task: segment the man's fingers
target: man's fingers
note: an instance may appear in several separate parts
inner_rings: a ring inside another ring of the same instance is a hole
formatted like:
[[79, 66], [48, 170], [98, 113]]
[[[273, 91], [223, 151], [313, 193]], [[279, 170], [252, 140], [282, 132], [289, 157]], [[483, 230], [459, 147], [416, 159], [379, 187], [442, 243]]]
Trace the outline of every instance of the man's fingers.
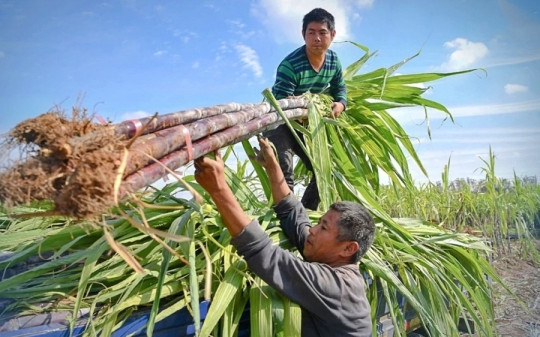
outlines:
[[261, 135], [257, 135], [257, 138], [259, 142], [259, 144], [268, 144], [268, 138], [265, 137]]
[[254, 147], [253, 148], [255, 154], [253, 155], [249, 155], [249, 157], [250, 159], [255, 161], [258, 162], [260, 161], [261, 153], [261, 152], [258, 148]]

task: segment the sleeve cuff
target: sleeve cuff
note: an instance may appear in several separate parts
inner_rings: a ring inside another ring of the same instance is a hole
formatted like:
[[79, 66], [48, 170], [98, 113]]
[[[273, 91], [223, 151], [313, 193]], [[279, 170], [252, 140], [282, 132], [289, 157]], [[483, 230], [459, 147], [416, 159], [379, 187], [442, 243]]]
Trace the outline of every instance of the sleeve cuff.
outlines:
[[344, 106], [344, 112], [347, 108], [347, 100], [343, 99], [340, 99], [338, 102], [342, 103]]

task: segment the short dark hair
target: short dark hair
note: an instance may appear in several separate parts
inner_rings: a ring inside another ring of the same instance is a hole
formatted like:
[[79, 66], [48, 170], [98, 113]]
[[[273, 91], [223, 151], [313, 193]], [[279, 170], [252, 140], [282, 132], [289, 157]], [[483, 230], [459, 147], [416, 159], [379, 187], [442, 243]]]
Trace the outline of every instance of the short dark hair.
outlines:
[[359, 247], [358, 251], [352, 256], [352, 262], [354, 263], [358, 262], [363, 255], [367, 252], [374, 240], [375, 232], [375, 226], [374, 219], [366, 208], [358, 203], [349, 201], [341, 201], [333, 203], [330, 207], [331, 210], [337, 211], [340, 215], [338, 222], [338, 241], [355, 241], [358, 243]]
[[304, 16], [303, 21], [302, 32], [305, 36], [305, 32], [309, 23], [314, 22], [327, 23], [328, 28], [331, 32], [335, 30], [335, 21], [333, 15], [327, 11], [321, 8], [315, 8]]

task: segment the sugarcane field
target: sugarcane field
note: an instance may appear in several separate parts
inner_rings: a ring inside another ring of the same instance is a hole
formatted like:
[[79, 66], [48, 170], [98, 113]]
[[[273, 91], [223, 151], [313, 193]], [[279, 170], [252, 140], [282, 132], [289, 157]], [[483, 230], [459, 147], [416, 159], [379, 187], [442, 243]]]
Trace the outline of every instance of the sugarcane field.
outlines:
[[376, 233], [372, 246], [357, 264], [364, 278], [374, 336], [540, 336], [540, 187], [536, 177], [498, 178], [496, 170], [496, 150], [489, 149], [490, 157], [477, 163], [485, 178], [449, 180], [450, 159], [439, 181], [417, 184], [410, 173], [413, 165], [425, 171], [411, 138], [390, 113], [406, 105], [432, 109], [452, 120], [452, 113], [442, 104], [427, 97], [421, 83], [436, 86], [441, 79], [466, 76], [485, 76], [483, 68], [451, 72], [400, 74], [398, 68], [420, 56], [416, 54], [387, 68], [363, 73], [362, 65], [374, 54], [361, 45], [362, 57], [344, 69], [348, 106], [338, 119], [332, 117], [331, 98], [327, 93], [299, 95], [277, 100], [269, 89], [262, 90], [260, 102], [222, 104], [162, 113], [116, 123], [100, 120], [83, 106], [39, 112], [2, 135], [0, 146], [3, 159], [0, 173], [0, 337], [59, 336], [300, 336], [301, 307], [281, 294], [255, 274], [234, 247], [224, 219], [212, 197], [195, 179], [194, 160], [219, 153], [223, 157], [227, 182], [245, 213], [257, 221], [273, 242], [296, 255], [300, 254], [287, 238], [272, 207], [272, 188], [263, 167], [256, 161], [258, 137], [281, 125], [303, 135], [305, 150], [313, 165], [313, 174], [300, 160], [294, 163], [294, 175], [300, 186], [292, 192], [299, 197], [314, 174], [321, 200], [317, 209], [306, 212], [314, 225], [335, 200], [351, 200], [366, 207], [375, 220]]

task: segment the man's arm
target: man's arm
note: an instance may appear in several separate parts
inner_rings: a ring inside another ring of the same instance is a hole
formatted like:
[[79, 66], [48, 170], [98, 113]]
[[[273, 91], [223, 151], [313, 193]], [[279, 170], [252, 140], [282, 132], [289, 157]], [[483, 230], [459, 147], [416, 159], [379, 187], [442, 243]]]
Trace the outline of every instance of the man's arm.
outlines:
[[251, 222], [251, 219], [246, 215], [227, 183], [225, 178], [224, 169], [224, 163], [218, 150], [215, 153], [216, 161], [206, 157], [202, 157], [195, 160], [195, 180], [209, 193], [216, 205], [228, 230], [233, 237], [241, 233], [246, 226]]
[[297, 84], [294, 79], [295, 75], [294, 70], [288, 61], [283, 60], [279, 65], [276, 71], [276, 78], [274, 84], [272, 88], [272, 92], [276, 99], [282, 99], [294, 95]]

